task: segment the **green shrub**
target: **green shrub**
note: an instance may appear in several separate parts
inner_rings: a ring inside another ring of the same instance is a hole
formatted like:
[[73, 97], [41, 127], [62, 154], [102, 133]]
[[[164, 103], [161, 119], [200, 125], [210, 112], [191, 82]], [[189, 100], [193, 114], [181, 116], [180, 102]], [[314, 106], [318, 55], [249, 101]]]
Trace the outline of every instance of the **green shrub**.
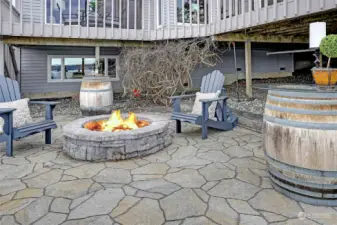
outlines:
[[322, 40], [320, 44], [320, 50], [322, 54], [329, 58], [327, 67], [329, 68], [330, 66], [331, 58], [337, 58], [337, 35], [329, 35], [322, 39]]

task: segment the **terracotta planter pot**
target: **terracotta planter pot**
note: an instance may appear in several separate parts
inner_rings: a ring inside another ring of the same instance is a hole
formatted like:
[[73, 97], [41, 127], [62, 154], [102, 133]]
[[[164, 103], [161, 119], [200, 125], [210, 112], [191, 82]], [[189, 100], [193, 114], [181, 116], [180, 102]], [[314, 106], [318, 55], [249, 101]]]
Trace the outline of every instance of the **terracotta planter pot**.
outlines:
[[335, 85], [337, 82], [337, 69], [331, 68], [332, 69], [320, 68], [314, 68], [313, 70], [312, 68], [312, 73], [315, 83], [320, 86], [324, 86]]

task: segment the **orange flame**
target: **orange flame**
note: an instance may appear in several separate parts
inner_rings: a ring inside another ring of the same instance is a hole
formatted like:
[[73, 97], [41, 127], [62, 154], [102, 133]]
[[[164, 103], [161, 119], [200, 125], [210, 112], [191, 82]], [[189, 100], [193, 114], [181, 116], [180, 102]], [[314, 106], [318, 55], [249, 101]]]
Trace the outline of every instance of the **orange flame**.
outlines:
[[136, 114], [134, 113], [129, 113], [129, 114], [128, 118], [124, 119], [122, 118], [120, 110], [115, 110], [111, 115], [109, 119], [104, 121], [93, 121], [89, 122], [84, 125], [85, 128], [94, 131], [112, 131], [112, 132], [124, 130], [132, 130], [147, 126], [149, 125], [149, 122], [144, 120], [137, 120]]

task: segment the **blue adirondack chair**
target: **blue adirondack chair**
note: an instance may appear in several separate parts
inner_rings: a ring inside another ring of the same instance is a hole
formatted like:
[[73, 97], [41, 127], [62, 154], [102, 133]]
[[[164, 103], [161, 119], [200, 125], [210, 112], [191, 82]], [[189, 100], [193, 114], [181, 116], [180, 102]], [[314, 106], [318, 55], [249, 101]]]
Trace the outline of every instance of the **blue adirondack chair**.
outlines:
[[[188, 114], [182, 113], [180, 107], [181, 98], [192, 97], [196, 94], [176, 96], [171, 97], [174, 109], [171, 119], [176, 121], [176, 132], [181, 134], [181, 122], [186, 122], [201, 125], [202, 129], [202, 139], [207, 139], [208, 127], [215, 128], [221, 130], [231, 130], [236, 126], [238, 122], [238, 118], [232, 114], [231, 110], [227, 106], [227, 98], [228, 98], [225, 94], [225, 89], [223, 88], [225, 77], [219, 70], [216, 70], [211, 73], [207, 75], [202, 78], [202, 82], [200, 90], [201, 93], [215, 93], [220, 90], [222, 93], [220, 97], [218, 98], [203, 100], [199, 100], [202, 104], [202, 115]], [[209, 114], [208, 109], [212, 102], [216, 102], [217, 102], [215, 115], [211, 115], [211, 117], [215, 116], [216, 119], [209, 118]]]
[[[21, 127], [13, 127], [13, 112], [17, 109], [5, 108], [0, 109], [0, 116], [5, 120], [3, 132], [0, 136], [0, 142], [6, 142], [6, 156], [13, 156], [13, 140], [17, 140], [24, 137], [41, 132], [45, 132], [45, 144], [51, 144], [51, 129], [57, 128], [55, 121], [53, 121], [53, 116], [52, 112], [58, 102], [40, 101], [30, 101], [29, 104], [42, 104], [46, 106], [46, 112], [45, 121], [37, 122], [25, 125]], [[0, 102], [8, 102], [21, 99], [20, 91], [18, 82], [5, 77], [0, 74]]]

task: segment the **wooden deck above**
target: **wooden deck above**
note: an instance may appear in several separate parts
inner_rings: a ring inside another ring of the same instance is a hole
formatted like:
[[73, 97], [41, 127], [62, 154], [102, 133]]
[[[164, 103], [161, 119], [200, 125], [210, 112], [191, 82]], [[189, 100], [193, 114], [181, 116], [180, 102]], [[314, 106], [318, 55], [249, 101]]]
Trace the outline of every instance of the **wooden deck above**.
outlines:
[[[0, 35], [4, 37], [19, 37], [64, 39], [64, 40], [77, 39], [141, 41], [149, 41], [201, 37], [215, 35], [216, 40], [233, 40], [258, 36], [255, 40], [264, 40], [268, 42], [286, 42], [303, 43], [307, 42], [308, 24], [315, 21], [328, 21], [330, 30], [336, 29], [335, 23], [337, 0], [197, 0], [190, 0], [184, 7], [177, 5], [180, 1], [174, 0], [94, 0], [94, 2], [103, 4], [103, 8], [92, 14], [87, 3], [85, 13], [83, 13], [82, 0], [72, 0], [72, 3], [79, 1], [75, 8], [70, 6], [58, 11], [49, 8], [50, 2], [55, 4], [56, 0], [43, 0], [19, 0], [15, 7], [6, 0], [0, 0]], [[160, 5], [159, 2], [166, 3]], [[226, 33], [235, 33], [229, 35]]]

